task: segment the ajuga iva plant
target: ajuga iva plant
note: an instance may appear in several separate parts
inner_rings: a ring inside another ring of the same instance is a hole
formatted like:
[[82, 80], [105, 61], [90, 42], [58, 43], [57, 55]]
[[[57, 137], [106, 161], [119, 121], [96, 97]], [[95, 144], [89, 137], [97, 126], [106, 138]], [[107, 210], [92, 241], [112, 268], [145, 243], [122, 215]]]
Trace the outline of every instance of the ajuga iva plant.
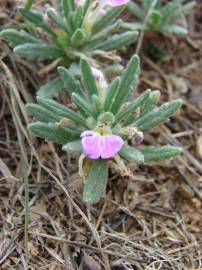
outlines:
[[[196, 3], [195, 1], [177, 0], [166, 1], [156, 0], [140, 0], [140, 5], [137, 4], [136, 1], [130, 1], [127, 6], [128, 10], [141, 22], [134, 23], [131, 29], [141, 30], [142, 29], [149, 32], [157, 32], [166, 35], [186, 35], [188, 32], [186, 25], [185, 15], [189, 13], [192, 10]], [[147, 16], [146, 23], [145, 22], [146, 16]]]
[[[80, 83], [73, 78], [71, 82], [69, 80], [69, 94], [71, 95], [75, 110], [73, 110], [51, 99], [38, 97], [38, 104], [27, 104], [27, 112], [32, 115], [35, 121], [28, 126], [29, 130], [35, 135], [49, 141], [64, 145], [61, 148], [71, 154], [79, 153], [84, 159], [85, 173], [83, 197], [84, 201], [91, 204], [96, 203], [104, 196], [108, 178], [109, 160], [111, 159], [134, 162], [138, 164], [154, 161], [162, 161], [180, 154], [180, 149], [172, 146], [140, 146], [145, 133], [157, 125], [166, 121], [173, 116], [182, 103], [179, 99], [171, 101], [160, 106], [156, 105], [159, 99], [159, 91], [154, 91], [148, 90], [142, 93], [138, 98], [134, 99], [130, 98], [138, 83], [140, 69], [138, 56], [134, 55], [131, 59], [122, 76], [116, 78], [108, 85], [102, 72], [96, 69], [92, 69], [87, 61], [83, 59], [81, 61], [81, 67], [84, 89], [81, 90]], [[133, 141], [133, 146], [130, 145], [129, 141]]]
[[[23, 7], [19, 7], [19, 11], [26, 22], [22, 25], [23, 29], [7, 29], [1, 31], [1, 36], [11, 44], [14, 48], [14, 52], [23, 57], [30, 59], [48, 60], [52, 62], [46, 67], [46, 71], [61, 65], [66, 67], [70, 67], [72, 63], [78, 62], [80, 58], [86, 58], [92, 64], [99, 65], [95, 58], [99, 59], [104, 58], [111, 61], [112, 64], [119, 62], [120, 59], [114, 51], [115, 50], [122, 49], [136, 40], [137, 36], [137, 31], [129, 30], [127, 31], [122, 27], [123, 23], [122, 19], [117, 19], [124, 9], [126, 4], [130, 0], [61, 0], [58, 10], [46, 4], [46, 11], [43, 13], [35, 9]], [[46, 90], [51, 89], [52, 96], [56, 96], [63, 86], [62, 80], [56, 78], [41, 89], [40, 93], [46, 95]], [[101, 61], [103, 66], [105, 61]], [[71, 71], [76, 69], [70, 68]], [[52, 97], [49, 93], [48, 97]], [[19, 28], [20, 26], [15, 27]]]

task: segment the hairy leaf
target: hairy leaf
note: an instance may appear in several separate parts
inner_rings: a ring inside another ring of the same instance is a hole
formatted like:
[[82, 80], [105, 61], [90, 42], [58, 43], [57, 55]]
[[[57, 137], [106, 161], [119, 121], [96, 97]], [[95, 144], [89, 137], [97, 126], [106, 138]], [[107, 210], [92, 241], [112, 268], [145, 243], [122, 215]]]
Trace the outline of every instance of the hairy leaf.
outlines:
[[144, 156], [144, 161], [147, 163], [153, 161], [162, 161], [176, 156], [180, 154], [181, 152], [181, 148], [177, 147], [169, 146], [153, 147], [153, 146], [150, 147], [151, 146], [147, 147], [139, 148], [139, 150]]
[[31, 132], [35, 135], [48, 141], [54, 142], [60, 144], [65, 144], [71, 141], [74, 141], [80, 138], [80, 132], [78, 132], [70, 128], [66, 127], [60, 127], [53, 123], [49, 123], [35, 122], [36, 123], [29, 124], [28, 127]]
[[77, 141], [70, 142], [64, 145], [63, 144], [62, 150], [63, 150], [70, 154], [76, 154], [74, 153], [78, 154], [82, 153], [82, 149], [81, 140], [77, 140]]
[[124, 146], [119, 153], [120, 156], [129, 161], [136, 162], [134, 163], [140, 164], [144, 163], [144, 156], [139, 149], [138, 149], [134, 147], [128, 146]]
[[98, 93], [96, 83], [95, 77], [92, 72], [92, 70], [89, 64], [85, 59], [81, 59], [80, 66], [81, 64], [81, 70], [84, 83], [86, 87], [89, 98], [91, 98], [91, 96], [95, 94], [96, 96]]
[[32, 35], [23, 30], [7, 29], [2, 31], [1, 30], [0, 35], [5, 39], [12, 44], [13, 47], [19, 45], [26, 43], [40, 43], [40, 40], [38, 39]]
[[108, 171], [107, 160], [105, 160], [99, 159], [92, 162], [92, 166], [91, 167], [90, 172], [85, 181], [84, 189], [83, 194], [83, 199], [86, 203], [93, 204], [97, 203], [105, 194], [106, 187], [108, 178]]
[[46, 99], [38, 97], [37, 101], [45, 108], [53, 113], [54, 115], [59, 116], [60, 116], [60, 118], [64, 117], [86, 128], [87, 128], [86, 121], [86, 119], [82, 116], [70, 109], [62, 105], [55, 101], [50, 99]]
[[71, 95], [74, 92], [82, 96], [84, 96], [84, 94], [81, 88], [80, 82], [75, 79], [70, 71], [64, 67], [60, 66], [62, 67], [58, 67], [58, 71], [62, 81], [64, 85], [65, 90]]
[[49, 59], [56, 59], [64, 56], [62, 51], [52, 45], [43, 43], [41, 44], [36, 44], [26, 43], [22, 45], [18, 45], [18, 46], [14, 48], [14, 52], [15, 52], [21, 56], [22, 56], [28, 59], [42, 59], [40, 60]]
[[153, 109], [153, 110], [142, 117], [139, 118], [135, 123], [140, 130], [142, 131], [146, 131], [156, 126], [157, 125], [166, 121], [172, 116], [174, 115], [177, 110], [181, 107], [182, 103], [183, 102], [179, 99], [166, 103], [164, 103], [161, 107]]
[[50, 81], [41, 87], [40, 88], [37, 92], [37, 95], [40, 97], [47, 98], [51, 98], [55, 97], [59, 94], [63, 87], [63, 83], [62, 80], [57, 78], [58, 79], [55, 79], [51, 81]]
[[136, 54], [135, 56], [133, 56], [123, 74], [121, 78], [121, 81], [112, 105], [111, 111], [115, 114], [118, 112], [122, 104], [129, 96], [133, 90], [136, 86], [138, 82], [139, 74], [140, 66], [139, 68], [140, 63], [139, 58]]

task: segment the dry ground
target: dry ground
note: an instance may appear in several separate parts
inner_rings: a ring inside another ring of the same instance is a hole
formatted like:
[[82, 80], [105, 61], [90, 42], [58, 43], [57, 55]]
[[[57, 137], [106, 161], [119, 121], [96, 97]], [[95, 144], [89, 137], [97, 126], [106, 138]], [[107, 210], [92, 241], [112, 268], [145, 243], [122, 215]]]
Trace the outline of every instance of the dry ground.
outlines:
[[[34, 100], [36, 83], [44, 81], [46, 77], [39, 77], [37, 73], [38, 64], [28, 62], [17, 57], [5, 42], [1, 41], [0, 48], [0, 149], [0, 270], [26, 269], [24, 242], [24, 178], [29, 178], [30, 215], [28, 249], [29, 255], [29, 269], [42, 270], [48, 269], [52, 270], [67, 269], [93, 270], [106, 269], [118, 270], [135, 269], [176, 269], [191, 270], [202, 269], [202, 236], [202, 81], [201, 71], [202, 67], [202, 4], [198, 1], [197, 12], [189, 17], [190, 36], [185, 40], [165, 39], [155, 40], [159, 46], [170, 55], [165, 61], [153, 62], [141, 47], [142, 64], [141, 83], [138, 89], [139, 93], [147, 88], [158, 89], [162, 92], [161, 102], [178, 97], [184, 99], [184, 106], [170, 122], [160, 126], [145, 136], [144, 144], [170, 144], [183, 147], [183, 154], [174, 160], [147, 166], [135, 167], [129, 164], [134, 173], [134, 179], [130, 180], [121, 176], [115, 169], [111, 170], [106, 197], [99, 204], [89, 207], [82, 202], [81, 195], [82, 188], [77, 173], [76, 159], [68, 157], [58, 146], [31, 137], [26, 127], [30, 120], [25, 109], [26, 102]], [[16, 14], [14, 1], [1, 1], [0, 12], [0, 20], [3, 25], [20, 20]], [[59, 98], [66, 104], [68, 99], [63, 95]], [[136, 46], [131, 46], [129, 54], [133, 54]]]

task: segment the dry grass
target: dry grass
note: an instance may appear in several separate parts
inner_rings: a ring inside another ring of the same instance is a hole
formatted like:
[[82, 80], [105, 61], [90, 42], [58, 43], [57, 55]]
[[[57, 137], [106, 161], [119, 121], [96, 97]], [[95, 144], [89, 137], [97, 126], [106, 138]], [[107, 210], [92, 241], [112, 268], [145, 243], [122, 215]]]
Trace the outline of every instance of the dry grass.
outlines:
[[[111, 170], [106, 197], [99, 204], [89, 207], [82, 202], [81, 196], [82, 184], [77, 173], [77, 161], [64, 154], [58, 146], [30, 137], [26, 125], [29, 121], [29, 117], [26, 112], [25, 104], [34, 99], [34, 84], [39, 79], [36, 66], [16, 57], [5, 43], [1, 41], [0, 72], [1, 89], [0, 106], [0, 204], [0, 269], [4, 270], [17, 269], [26, 269], [26, 250], [24, 246], [24, 218], [25, 214], [24, 191], [24, 180], [27, 172], [29, 181], [29, 199], [30, 214], [28, 247], [29, 263], [29, 268], [38, 270], [47, 269], [55, 270], [64, 269], [96, 270], [103, 269], [122, 270], [127, 269], [170, 269], [191, 270], [202, 269], [202, 258], [201, 254], [202, 240], [202, 166], [201, 162], [202, 156], [201, 142], [202, 138], [202, 102], [201, 57], [202, 18], [199, 14], [190, 19], [191, 34], [189, 39], [176, 43], [170, 40], [162, 43], [171, 54], [169, 61], [156, 64], [142, 54], [143, 58], [140, 91], [145, 88], [160, 89], [162, 93], [162, 100], [167, 100], [176, 97], [184, 98], [184, 107], [173, 120], [157, 128], [145, 137], [145, 144], [164, 144], [169, 143], [183, 147], [183, 154], [174, 160], [155, 164], [155, 166], [136, 166], [129, 164], [130, 169], [134, 172], [134, 179], [130, 180], [121, 176], [116, 169]], [[6, 8], [1, 11], [5, 13], [14, 10]], [[4, 23], [8, 23], [6, 15], [3, 19]], [[24, 170], [28, 161], [27, 171]]]

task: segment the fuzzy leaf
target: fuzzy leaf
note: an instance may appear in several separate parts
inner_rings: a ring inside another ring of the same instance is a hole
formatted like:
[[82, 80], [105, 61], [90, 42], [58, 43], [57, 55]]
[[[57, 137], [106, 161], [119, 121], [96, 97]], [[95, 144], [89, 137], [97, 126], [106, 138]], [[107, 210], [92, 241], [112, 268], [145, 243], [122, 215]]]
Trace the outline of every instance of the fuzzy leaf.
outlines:
[[72, 101], [85, 113], [89, 115], [94, 117], [96, 119], [97, 116], [94, 111], [92, 105], [79, 95], [75, 93], [73, 93], [72, 96]]
[[42, 98], [38, 97], [37, 100], [41, 106], [42, 105], [45, 108], [53, 113], [53, 115], [58, 116], [61, 118], [64, 117], [86, 128], [88, 128], [86, 124], [86, 119], [82, 116], [76, 113], [72, 110], [64, 106], [53, 100], [49, 99]]
[[113, 8], [109, 11], [103, 16], [99, 16], [99, 17], [94, 26], [93, 27], [93, 31], [92, 29], [93, 34], [97, 33], [102, 30], [108, 25], [110, 25], [108, 24], [112, 22], [111, 21], [116, 19], [121, 14], [125, 7], [121, 6], [123, 7]]
[[105, 160], [100, 159], [92, 162], [92, 166], [91, 167], [90, 172], [85, 181], [84, 189], [83, 194], [83, 199], [86, 203], [93, 204], [97, 203], [100, 199], [104, 196], [106, 188], [108, 177], [108, 171], [107, 160]]
[[37, 44], [25, 43], [27, 44], [19, 45], [14, 48], [14, 52], [28, 59], [42, 59], [40, 60], [49, 59], [56, 59], [64, 56], [62, 51], [59, 49], [49, 44], [44, 44], [46, 43], [41, 44]]
[[100, 102], [100, 98], [96, 95], [92, 95], [91, 100], [92, 100], [93, 108], [95, 112], [95, 115], [98, 116], [102, 110], [102, 107]]
[[149, 21], [150, 27], [151, 27], [153, 31], [157, 31], [161, 25], [161, 22], [162, 18], [161, 13], [156, 10], [153, 10], [150, 15]]
[[72, 43], [72, 45], [73, 43], [75, 47], [78, 48], [83, 45], [85, 41], [86, 35], [83, 30], [79, 29], [77, 29], [75, 33], [73, 35], [71, 39]]
[[141, 117], [147, 113], [152, 111], [155, 107], [159, 100], [160, 96], [160, 92], [157, 90], [155, 91], [150, 92], [149, 98], [145, 100], [145, 101], [141, 107], [140, 111], [140, 115]]
[[141, 131], [146, 131], [156, 126], [157, 125], [166, 121], [172, 116], [174, 115], [176, 111], [180, 108], [182, 104], [182, 100], [178, 99], [167, 103], [165, 103], [161, 106], [158, 108], [153, 109], [153, 110], [142, 117], [141, 117], [136, 121], [134, 122]]
[[119, 153], [120, 156], [129, 161], [136, 162], [134, 163], [140, 164], [144, 163], [144, 156], [137, 148], [129, 146], [124, 146]]
[[67, 92], [71, 95], [74, 92], [82, 96], [84, 96], [84, 94], [81, 88], [80, 82], [75, 79], [70, 71], [64, 67], [60, 66], [62, 67], [58, 67], [58, 71], [62, 81], [63, 81], [64, 87]]
[[116, 116], [116, 120], [114, 124], [115, 125], [120, 121], [131, 113], [135, 111], [137, 108], [141, 107], [148, 98], [150, 96], [150, 92], [152, 91], [148, 90], [146, 91], [136, 99], [134, 101], [130, 102], [130, 103], [127, 107], [122, 109]]
[[83, 16], [83, 8], [82, 6], [78, 6], [75, 11], [74, 22], [75, 29], [83, 28], [82, 27], [82, 23], [84, 19]]
[[91, 96], [95, 94], [96, 96], [98, 93], [96, 83], [95, 77], [92, 72], [91, 68], [89, 64], [85, 59], [81, 59], [80, 65], [81, 67], [82, 76], [84, 83], [86, 87], [89, 98], [91, 98]]
[[129, 96], [133, 90], [136, 86], [138, 82], [139, 74], [140, 66], [139, 68], [140, 63], [139, 58], [136, 54], [135, 56], [133, 56], [123, 74], [121, 78], [121, 81], [112, 105], [111, 111], [115, 114], [118, 112], [122, 104]]
[[166, 32], [170, 34], [185, 35], [189, 34], [188, 33], [188, 31], [185, 27], [178, 25], [166, 25], [162, 27], [162, 32]]
[[127, 8], [133, 15], [142, 20], [144, 20], [145, 15], [144, 15], [143, 11], [139, 8], [138, 4], [135, 3], [131, 1], [127, 4]]
[[151, 146], [152, 147], [147, 147], [139, 148], [139, 150], [144, 156], [144, 161], [147, 163], [153, 161], [162, 161], [176, 156], [180, 154], [181, 152], [181, 148], [178, 147], [168, 146], [155, 147]]
[[70, 142], [64, 145], [63, 144], [62, 150], [65, 151], [70, 154], [76, 154], [74, 153], [78, 154], [82, 153], [82, 149], [81, 140], [77, 140], [77, 141]]
[[37, 121], [46, 122], [44, 123], [54, 122], [58, 122], [63, 118], [57, 115], [56, 115], [49, 110], [41, 106], [41, 105], [29, 103], [29, 104], [26, 105], [27, 112], [33, 116], [34, 116]]
[[45, 31], [49, 33], [55, 37], [56, 35], [52, 29], [44, 22], [44, 18], [42, 13], [38, 11], [30, 9], [25, 8], [23, 7], [19, 7], [18, 9], [22, 16], [30, 22], [36, 26], [43, 28]]
[[35, 122], [36, 123], [29, 124], [28, 127], [31, 132], [35, 135], [39, 137], [48, 140], [46, 141], [51, 141], [60, 144], [65, 144], [71, 141], [74, 141], [80, 138], [80, 132], [78, 132], [70, 128], [66, 127], [60, 127], [53, 123], [49, 123]]
[[123, 21], [120, 19], [118, 20], [114, 23], [105, 28], [101, 31], [93, 35], [92, 35], [91, 39], [91, 43], [104, 38], [110, 34], [110, 33], [117, 32], [122, 24], [123, 24]]
[[36, 25], [40, 25], [44, 23], [43, 18], [43, 14], [40, 12], [36, 10], [28, 9], [23, 7], [19, 7], [18, 9], [22, 16], [28, 20], [32, 23]]
[[115, 34], [113, 35], [108, 39], [102, 42], [97, 42], [96, 45], [92, 46], [92, 49], [90, 45], [88, 50], [93, 49], [109, 51], [119, 49], [125, 46], [127, 46], [135, 42], [138, 36], [138, 32], [136, 31], [127, 31], [120, 34]]
[[118, 76], [115, 80], [113, 80], [109, 87], [107, 91], [107, 95], [106, 95], [104, 103], [104, 109], [106, 112], [111, 110], [111, 107], [113, 103], [114, 99], [114, 98], [119, 87], [119, 85], [121, 80]]
[[69, 14], [69, 13], [74, 10], [74, 2], [73, 4], [74, 0], [62, 0], [62, 9], [64, 12], [64, 14], [67, 18]]
[[55, 22], [58, 27], [63, 29], [66, 33], [67, 31], [67, 29], [63, 20], [60, 14], [57, 13], [56, 10], [51, 7], [47, 9], [47, 14], [50, 19]]
[[32, 35], [23, 30], [7, 29], [2, 31], [1, 30], [0, 34], [2, 37], [10, 43], [11, 43], [13, 47], [19, 45], [26, 43], [40, 43], [39, 39], [36, 38]]
[[62, 89], [63, 87], [63, 83], [61, 79], [57, 78], [58, 79], [55, 79], [51, 81], [50, 81], [41, 87], [40, 88], [37, 92], [37, 95], [40, 97], [46, 98], [50, 98], [57, 97], [59, 93]]

